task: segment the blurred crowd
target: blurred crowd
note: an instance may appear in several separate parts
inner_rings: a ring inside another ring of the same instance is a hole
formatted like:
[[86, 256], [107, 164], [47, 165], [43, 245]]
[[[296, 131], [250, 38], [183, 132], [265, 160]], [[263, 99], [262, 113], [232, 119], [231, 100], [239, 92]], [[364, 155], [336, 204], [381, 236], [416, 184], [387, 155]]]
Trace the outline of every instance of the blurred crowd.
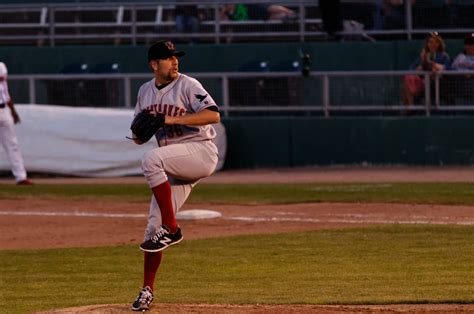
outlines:
[[[409, 69], [412, 70], [431, 72], [432, 77], [446, 71], [465, 71], [474, 70], [474, 33], [467, 34], [464, 39], [464, 46], [463, 51], [459, 52], [453, 60], [446, 51], [446, 46], [444, 40], [438, 32], [431, 32], [426, 38], [423, 46], [418, 57], [414, 60]], [[464, 75], [452, 75], [441, 77], [441, 89], [443, 93], [441, 96], [446, 103], [451, 104], [455, 103], [455, 97], [469, 98], [470, 102], [474, 101], [474, 75], [470, 74]], [[425, 85], [426, 87], [424, 76], [414, 75], [406, 75], [402, 85], [402, 97], [405, 105], [413, 105], [424, 95]], [[433, 85], [436, 81], [431, 78], [429, 84]], [[430, 90], [435, 90], [434, 87]]]

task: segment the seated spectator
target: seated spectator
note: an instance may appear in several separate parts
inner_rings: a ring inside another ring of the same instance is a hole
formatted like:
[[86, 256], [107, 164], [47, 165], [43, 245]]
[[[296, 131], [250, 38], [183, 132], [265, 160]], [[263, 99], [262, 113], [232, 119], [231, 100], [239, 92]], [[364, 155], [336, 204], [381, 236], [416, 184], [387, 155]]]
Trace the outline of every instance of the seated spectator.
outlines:
[[323, 30], [327, 32], [329, 40], [336, 40], [336, 33], [343, 30], [343, 25], [341, 11], [341, 5], [340, 0], [319, 0], [319, 7], [323, 24]]
[[[424, 46], [420, 53], [420, 56], [414, 61], [410, 67], [410, 70], [427, 71], [434, 73], [442, 71], [446, 69], [450, 66], [450, 57], [445, 51], [445, 45], [443, 40], [437, 32], [431, 32], [424, 41]], [[402, 96], [405, 105], [413, 105], [415, 97], [420, 96], [424, 89], [424, 78], [416, 75], [406, 75], [404, 79], [402, 87]]]
[[298, 18], [297, 14], [292, 10], [284, 6], [280, 5], [274, 5], [258, 5], [266, 9], [267, 15], [267, 19], [272, 20], [294, 20]]
[[292, 10], [281, 5], [250, 4], [226, 4], [221, 7], [221, 20], [234, 20], [238, 21], [247, 20], [292, 20], [297, 19], [297, 14]]
[[452, 68], [456, 70], [474, 70], [474, 33], [470, 33], [472, 34], [467, 35], [464, 41], [464, 51], [457, 55], [455, 59], [452, 64]]
[[[177, 5], [175, 9], [175, 16], [176, 28], [178, 33], [189, 33], [196, 34], [199, 32], [200, 22], [202, 20], [202, 16], [199, 15], [198, 10], [196, 5]], [[197, 42], [197, 37], [192, 37], [190, 41], [193, 43]]]
[[[470, 104], [473, 104], [474, 100], [474, 74], [467, 74], [469, 75], [455, 76], [448, 76], [449, 80], [449, 84], [447, 87], [447, 91], [449, 94], [449, 99], [451, 103], [454, 98], [459, 97], [469, 101]], [[450, 67], [454, 70], [462, 71], [473, 70], [474, 72], [474, 32], [465, 37], [464, 42], [464, 51], [458, 54]]]
[[[242, 4], [225, 4], [220, 7], [220, 21], [245, 21], [249, 19], [247, 6]], [[222, 29], [222, 32], [234, 32], [233, 27], [227, 27], [224, 29]], [[226, 37], [226, 43], [231, 43], [234, 37], [230, 35]]]
[[247, 6], [242, 4], [226, 4], [220, 7], [220, 19], [225, 21], [226, 20], [240, 21], [244, 21], [249, 19], [248, 10]]
[[[373, 19], [374, 21], [373, 30], [390, 29], [401, 29], [405, 28], [406, 17], [405, 14], [405, 0], [375, 0], [374, 5], [375, 10]], [[416, 3], [416, 0], [409, 0], [412, 6]]]

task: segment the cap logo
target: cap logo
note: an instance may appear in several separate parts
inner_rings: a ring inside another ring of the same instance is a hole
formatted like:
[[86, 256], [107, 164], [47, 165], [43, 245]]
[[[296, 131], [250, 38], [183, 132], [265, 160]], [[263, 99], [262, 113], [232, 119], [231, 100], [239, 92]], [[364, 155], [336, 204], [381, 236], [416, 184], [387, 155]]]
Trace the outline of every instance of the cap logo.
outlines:
[[165, 44], [169, 50], [175, 50], [174, 45], [171, 41], [166, 41]]

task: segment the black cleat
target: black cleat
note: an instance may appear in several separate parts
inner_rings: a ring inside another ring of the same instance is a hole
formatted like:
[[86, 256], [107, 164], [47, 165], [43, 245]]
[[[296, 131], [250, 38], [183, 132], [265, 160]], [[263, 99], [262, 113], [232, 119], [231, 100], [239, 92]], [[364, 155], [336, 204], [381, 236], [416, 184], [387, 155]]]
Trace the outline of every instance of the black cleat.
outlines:
[[150, 305], [153, 300], [153, 294], [150, 288], [151, 287], [145, 286], [140, 292], [138, 296], [132, 305], [131, 309], [134, 311], [144, 311], [149, 310]]
[[159, 231], [150, 239], [144, 242], [140, 245], [140, 249], [146, 252], [158, 252], [163, 250], [170, 246], [178, 243], [182, 241], [183, 237], [181, 233], [181, 229], [177, 226], [177, 231], [174, 233], [170, 233], [168, 226], [162, 225]]

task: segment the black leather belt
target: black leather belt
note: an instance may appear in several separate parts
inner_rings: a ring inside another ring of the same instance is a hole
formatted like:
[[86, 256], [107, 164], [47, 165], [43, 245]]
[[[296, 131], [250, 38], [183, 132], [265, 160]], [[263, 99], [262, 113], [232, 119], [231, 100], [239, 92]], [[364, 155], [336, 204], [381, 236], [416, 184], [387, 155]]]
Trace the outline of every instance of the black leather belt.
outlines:
[[5, 104], [4, 103], [0, 103], [0, 108], [5, 108]]

